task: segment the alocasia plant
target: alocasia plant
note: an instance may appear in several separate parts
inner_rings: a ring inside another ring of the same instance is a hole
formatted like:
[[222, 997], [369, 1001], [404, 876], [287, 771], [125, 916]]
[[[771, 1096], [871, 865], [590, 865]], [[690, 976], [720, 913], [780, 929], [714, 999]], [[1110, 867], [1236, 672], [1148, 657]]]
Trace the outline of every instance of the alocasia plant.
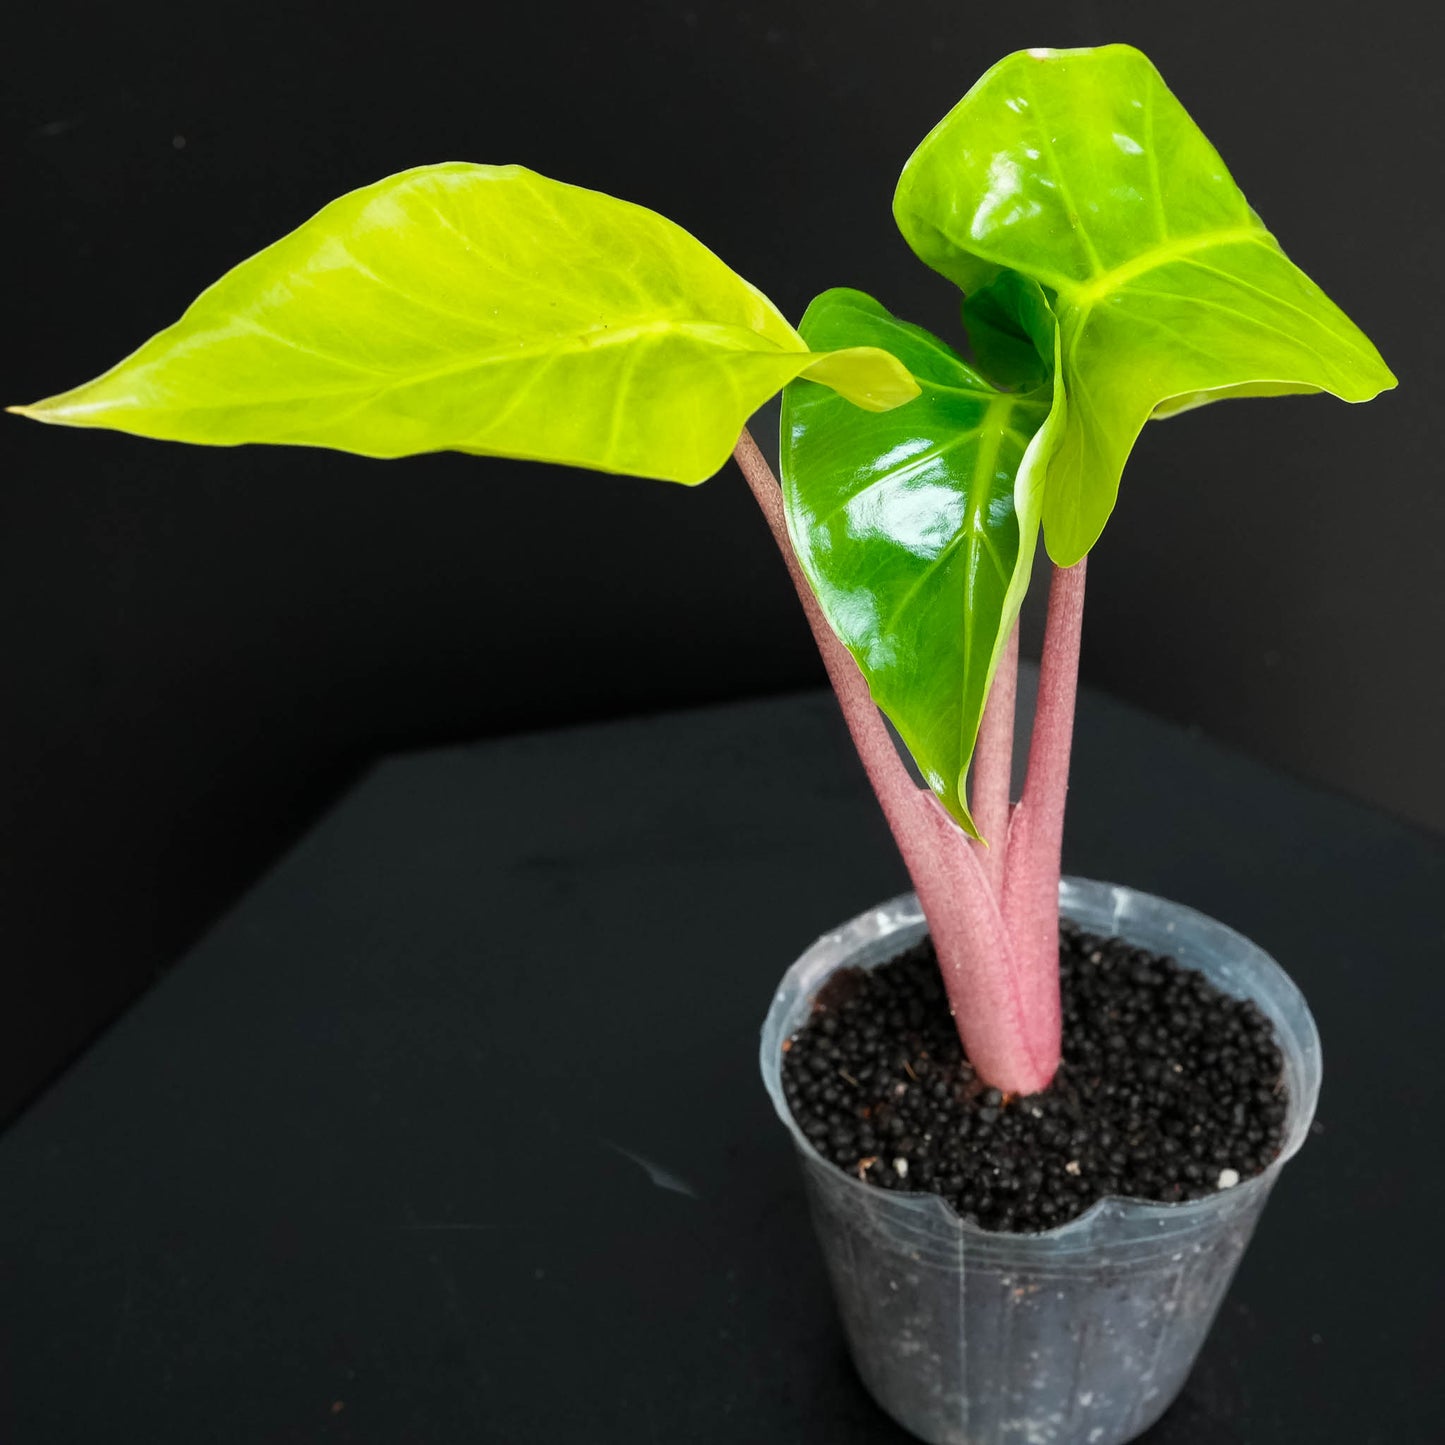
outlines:
[[[1142, 54], [1118, 45], [1086, 50], [1017, 52], [991, 69], [925, 140], [903, 170], [894, 205], [901, 232], [921, 260], [960, 286], [971, 359], [856, 290], [825, 291], [794, 330], [767, 299], [688, 234], [648, 210], [507, 166], [423, 166], [344, 197], [210, 287], [177, 322], [94, 382], [19, 411], [40, 420], [209, 444], [295, 442], [388, 457], [441, 449], [552, 461], [696, 484], [735, 454], [785, 554], [855, 741], [921, 896], [965, 1047], [982, 1076], [1011, 1093], [1045, 1088], [1060, 1061], [1057, 894], [1086, 556], [1108, 519], [1131, 446], [1146, 421], [1221, 398], [1318, 391], [1361, 402], [1395, 383], [1372, 344], [1287, 256], [1248, 205], [1220, 158]], [[1054, 570], [1026, 785], [1017, 804], [1009, 796], [1019, 612], [1041, 533]], [[783, 388], [782, 493], [744, 422]], [[913, 783], [877, 710], [891, 717], [927, 784]]]

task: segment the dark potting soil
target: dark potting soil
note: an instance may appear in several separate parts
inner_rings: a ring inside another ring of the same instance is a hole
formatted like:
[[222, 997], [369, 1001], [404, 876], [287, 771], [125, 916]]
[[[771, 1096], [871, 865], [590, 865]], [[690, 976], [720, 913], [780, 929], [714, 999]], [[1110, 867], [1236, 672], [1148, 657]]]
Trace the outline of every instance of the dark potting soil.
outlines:
[[1065, 925], [1060, 930], [1064, 1062], [1049, 1089], [1032, 1096], [1005, 1096], [981, 1083], [963, 1053], [928, 939], [874, 970], [846, 969], [829, 981], [803, 1030], [784, 1045], [783, 1088], [796, 1121], [820, 1153], [844, 1170], [886, 1190], [940, 1193], [961, 1215], [991, 1230], [1029, 1232], [1061, 1226], [1107, 1194], [1170, 1202], [1199, 1198], [1262, 1171], [1280, 1150], [1287, 1107], [1282, 1056], [1269, 1022], [1253, 1003], [1232, 998], [1175, 961]]

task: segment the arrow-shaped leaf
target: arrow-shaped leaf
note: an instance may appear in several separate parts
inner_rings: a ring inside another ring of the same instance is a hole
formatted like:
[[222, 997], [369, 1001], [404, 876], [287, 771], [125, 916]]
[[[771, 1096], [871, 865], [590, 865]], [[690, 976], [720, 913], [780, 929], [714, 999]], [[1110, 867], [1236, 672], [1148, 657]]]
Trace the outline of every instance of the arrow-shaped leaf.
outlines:
[[918, 392], [895, 358], [868, 348], [814, 354], [768, 299], [681, 228], [647, 209], [521, 169], [454, 163], [413, 169], [339, 198], [291, 234], [242, 263], [202, 294], [179, 320], [99, 379], [21, 411], [44, 422], [113, 428], [153, 437], [221, 445], [272, 441], [327, 446], [382, 458], [445, 449], [547, 460], [690, 483], [702, 481], [723, 464], [750, 414], [794, 376], [810, 375], [865, 408], [894, 407]]
[[[794, 382], [784, 391], [781, 454], [785, 498], [793, 547], [826, 615], [860, 666], [875, 699], [895, 724], [933, 791], [974, 837], [964, 784], [992, 677], [1027, 588], [1038, 528], [1044, 467], [1063, 421], [1062, 389], [1056, 378], [1027, 394], [999, 391], [936, 336], [899, 320], [860, 291], [829, 290], [810, 305], [800, 329], [812, 347], [878, 346], [900, 357], [923, 388], [919, 399], [886, 414], [865, 414], [809, 381]], [[1043, 334], [1051, 352], [1038, 363], [1043, 374], [1052, 373], [1053, 319], [1036, 284], [1006, 282], [993, 313], [1011, 337]]]
[[1113, 507], [1126, 457], [1146, 420], [1219, 398], [1327, 391], [1349, 401], [1365, 401], [1395, 382], [1373, 345], [1287, 256], [1248, 205], [1218, 155], [1145, 56], [1128, 46], [1015, 53], [991, 68], [922, 143], [901, 174], [894, 216], [919, 257], [970, 293], [1007, 267], [1033, 279], [1051, 291], [1061, 330], [1060, 360], [1069, 409], [1067, 427], [1049, 471], [1044, 510], [1045, 541], [1055, 563], [1070, 566], [1092, 547]]

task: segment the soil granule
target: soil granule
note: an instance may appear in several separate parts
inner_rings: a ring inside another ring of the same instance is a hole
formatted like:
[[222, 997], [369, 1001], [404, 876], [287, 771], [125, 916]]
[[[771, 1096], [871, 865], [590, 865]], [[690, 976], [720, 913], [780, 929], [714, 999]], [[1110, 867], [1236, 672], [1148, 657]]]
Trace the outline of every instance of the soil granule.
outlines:
[[1034, 1096], [1006, 1096], [981, 1084], [962, 1052], [930, 940], [925, 940], [874, 970], [845, 969], [829, 980], [804, 1028], [784, 1045], [783, 1088], [795, 1118], [820, 1154], [849, 1173], [888, 1190], [939, 1193], [965, 1218], [996, 1231], [1031, 1232], [1060, 1226], [1108, 1194], [1168, 1202], [1199, 1198], [1264, 1170], [1280, 1150], [1287, 1107], [1282, 1056], [1269, 1021], [1253, 1003], [1232, 998], [1174, 960], [1064, 925], [1060, 934], [1064, 1063], [1048, 1089]]

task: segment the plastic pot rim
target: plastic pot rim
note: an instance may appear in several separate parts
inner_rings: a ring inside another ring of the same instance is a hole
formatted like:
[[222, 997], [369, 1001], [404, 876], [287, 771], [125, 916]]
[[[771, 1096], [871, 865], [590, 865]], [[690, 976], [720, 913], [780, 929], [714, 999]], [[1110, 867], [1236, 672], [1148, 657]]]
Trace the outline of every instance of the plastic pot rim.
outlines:
[[[857, 946], [891, 937], [898, 938], [893, 954], [926, 932], [926, 920], [914, 893], [904, 893], [873, 907], [818, 938], [789, 968], [772, 999], [761, 1034], [760, 1063], [764, 1083], [775, 1109], [805, 1161], [836, 1174], [844, 1185], [901, 1218], [911, 1217], [920, 1225], [949, 1228], [978, 1241], [1005, 1241], [1015, 1249], [1032, 1240], [1053, 1248], [1073, 1242], [1085, 1248], [1102, 1218], [1124, 1214], [1141, 1221], [1156, 1220], [1161, 1227], [1189, 1223], [1215, 1212], [1224, 1199], [1241, 1206], [1270, 1190], [1284, 1165], [1295, 1156], [1309, 1134], [1320, 1090], [1322, 1053], [1318, 1030], [1299, 989], [1277, 961], [1242, 934], [1198, 910], [1120, 885], [1064, 876], [1060, 885], [1060, 917], [1072, 920], [1091, 894], [1097, 901], [1111, 895], [1116, 923], [1130, 899], [1165, 909], [1248, 958], [1255, 972], [1270, 980], [1275, 1000], [1236, 992], [1235, 997], [1251, 997], [1273, 1024], [1291, 1079], [1285, 1137], [1279, 1153], [1262, 1172], [1193, 1201], [1161, 1202], [1114, 1194], [1103, 1196], [1073, 1219], [1046, 1231], [1008, 1232], [989, 1230], [962, 1217], [940, 1194], [888, 1191], [845, 1172], [819, 1153], [795, 1121], [782, 1090], [782, 1043], [800, 1029], [806, 1016], [788, 985], [816, 972], [821, 978], [837, 970], [836, 951], [847, 935]], [[1281, 1017], [1280, 1002], [1294, 1004], [1292, 1019]], [[816, 985], [802, 994], [810, 1011]], [[1080, 920], [1091, 931], [1110, 926]], [[1183, 958], [1182, 967], [1196, 967]]]

